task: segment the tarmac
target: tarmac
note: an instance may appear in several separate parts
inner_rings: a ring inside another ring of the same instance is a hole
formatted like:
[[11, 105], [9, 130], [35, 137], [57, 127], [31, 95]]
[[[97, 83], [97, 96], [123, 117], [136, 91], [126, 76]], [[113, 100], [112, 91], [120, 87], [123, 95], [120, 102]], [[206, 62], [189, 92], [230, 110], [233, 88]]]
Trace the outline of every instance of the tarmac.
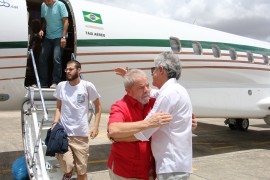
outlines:
[[[208, 119], [198, 118], [198, 128], [194, 131], [193, 138], [193, 173], [190, 177], [191, 180], [205, 180], [228, 179], [232, 180], [247, 179], [255, 180], [260, 179], [270, 179], [270, 125], [266, 125], [263, 120], [255, 119], [250, 120], [250, 126], [248, 131], [244, 132], [236, 130], [232, 131], [228, 127], [224, 125], [224, 119]], [[12, 163], [23, 154], [23, 144], [21, 130], [21, 111], [10, 111], [8, 112], [0, 112], [1, 129], [0, 134], [0, 180], [12, 180]], [[107, 127], [107, 123], [109, 115], [103, 112], [100, 125], [99, 134], [96, 138], [90, 141], [90, 155], [88, 167], [88, 177], [94, 180], [110, 180], [108, 173], [107, 166], [107, 160], [112, 143], [108, 140], [106, 131]]]

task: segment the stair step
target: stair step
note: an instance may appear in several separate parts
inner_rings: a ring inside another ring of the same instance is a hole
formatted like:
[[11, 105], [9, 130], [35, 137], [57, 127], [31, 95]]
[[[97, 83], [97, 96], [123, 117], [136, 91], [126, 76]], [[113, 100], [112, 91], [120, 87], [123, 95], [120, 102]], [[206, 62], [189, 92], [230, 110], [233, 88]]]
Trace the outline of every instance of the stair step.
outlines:
[[[55, 91], [55, 89], [47, 88], [41, 88], [44, 100], [46, 101], [48, 100], [52, 100], [56, 101], [56, 99], [53, 95], [53, 94]], [[41, 100], [39, 90], [38, 88], [34, 88], [34, 98], [35, 102], [37, 100]], [[30, 95], [28, 92], [27, 96], [30, 97]], [[29, 88], [28, 86], [27, 88]]]

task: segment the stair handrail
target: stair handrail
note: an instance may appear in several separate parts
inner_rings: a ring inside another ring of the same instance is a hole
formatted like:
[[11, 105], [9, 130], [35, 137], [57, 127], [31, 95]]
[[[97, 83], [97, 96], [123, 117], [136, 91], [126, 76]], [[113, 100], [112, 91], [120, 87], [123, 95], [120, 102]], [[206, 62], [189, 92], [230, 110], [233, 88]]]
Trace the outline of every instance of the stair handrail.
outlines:
[[[42, 119], [41, 123], [39, 127], [38, 135], [35, 143], [34, 150], [32, 158], [31, 167], [33, 167], [34, 166], [35, 156], [34, 156], [38, 151], [40, 141], [41, 137], [42, 126], [44, 121], [48, 121], [48, 115], [44, 99], [42, 91], [38, 74], [36, 65], [35, 60], [34, 54], [32, 49], [30, 49], [30, 53], [34, 70], [35, 75], [39, 92], [42, 104], [43, 111], [43, 115], [44, 115]], [[33, 101], [31, 104], [34, 105]]]
[[47, 113], [44, 99], [41, 87], [39, 78], [36, 65], [33, 51], [31, 48], [30, 51], [32, 62], [34, 69], [34, 71], [36, 79], [39, 92], [42, 104], [44, 116], [45, 121], [46, 120], [48, 120], [48, 113]]

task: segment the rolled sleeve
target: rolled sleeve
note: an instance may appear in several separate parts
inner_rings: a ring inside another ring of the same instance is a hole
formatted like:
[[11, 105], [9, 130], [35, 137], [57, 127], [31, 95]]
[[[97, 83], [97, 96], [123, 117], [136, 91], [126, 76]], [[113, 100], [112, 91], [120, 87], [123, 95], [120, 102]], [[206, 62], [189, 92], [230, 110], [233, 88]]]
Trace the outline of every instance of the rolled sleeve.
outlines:
[[[158, 112], [166, 112], [170, 113], [169, 106], [169, 102], [166, 96], [159, 96], [156, 101], [153, 108], [147, 116], [146, 118], [147, 118], [154, 114]], [[134, 134], [135, 138], [141, 141], [149, 141], [149, 139], [159, 128], [158, 126], [157, 128], [153, 128], [147, 129], [138, 133]]]
[[158, 128], [151, 128], [137, 133], [133, 135], [136, 137], [135, 138], [141, 141], [149, 141], [150, 138], [154, 132], [158, 130]]
[[134, 134], [135, 138], [141, 141], [150, 141], [144, 136], [145, 135], [141, 132]]

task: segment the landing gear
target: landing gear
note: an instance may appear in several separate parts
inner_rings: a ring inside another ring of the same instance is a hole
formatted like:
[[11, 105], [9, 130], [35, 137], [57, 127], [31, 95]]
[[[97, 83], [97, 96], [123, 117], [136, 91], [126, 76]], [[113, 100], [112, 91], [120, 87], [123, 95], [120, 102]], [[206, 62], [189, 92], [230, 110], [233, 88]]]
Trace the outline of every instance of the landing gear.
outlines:
[[229, 124], [229, 128], [232, 130], [236, 130], [237, 129], [236, 124]]
[[249, 126], [249, 120], [247, 119], [241, 119], [237, 121], [237, 126], [239, 130], [243, 131], [247, 131], [247, 130]]
[[249, 121], [248, 119], [234, 118], [229, 118], [225, 120], [224, 123], [229, 125], [229, 128], [232, 130], [237, 130], [237, 129], [241, 131], [247, 131], [247, 130], [249, 126]]
[[264, 120], [266, 124], [270, 125], [270, 115], [266, 115], [268, 116], [264, 117]]

